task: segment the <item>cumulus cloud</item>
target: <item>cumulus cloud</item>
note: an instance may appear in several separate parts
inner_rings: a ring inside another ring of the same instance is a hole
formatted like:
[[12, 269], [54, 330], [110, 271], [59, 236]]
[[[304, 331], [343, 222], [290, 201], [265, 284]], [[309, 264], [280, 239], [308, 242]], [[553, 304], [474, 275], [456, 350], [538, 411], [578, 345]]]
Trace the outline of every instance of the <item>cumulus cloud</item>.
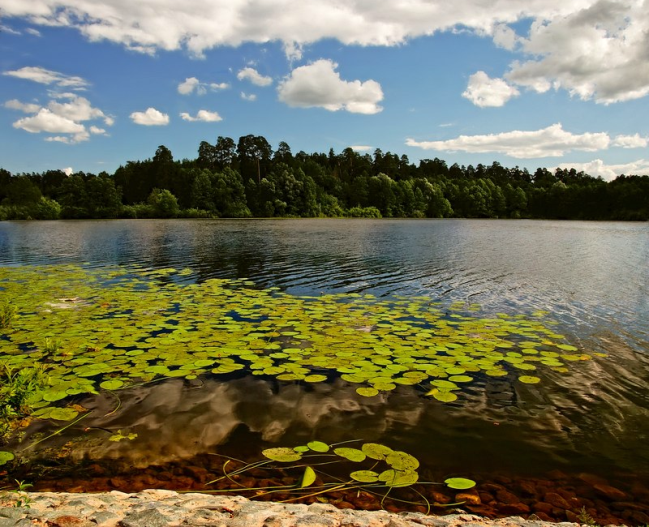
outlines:
[[262, 75], [255, 69], [250, 67], [246, 67], [239, 71], [237, 75], [237, 80], [246, 80], [258, 86], [264, 87], [272, 84], [273, 80], [271, 77]]
[[352, 113], [373, 114], [380, 112], [383, 108], [377, 104], [383, 99], [383, 94], [380, 84], [372, 79], [362, 82], [358, 80], [350, 81], [342, 80], [336, 69], [338, 65], [330, 60], [321, 59], [308, 65], [296, 68], [279, 85], [278, 90], [279, 100], [293, 107], [319, 107], [332, 111], [345, 110]]
[[[346, 45], [394, 46], [414, 38], [442, 31], [469, 31], [481, 36], [492, 38], [495, 44], [518, 54], [505, 77], [509, 83], [534, 90], [563, 89], [577, 97], [607, 104], [643, 97], [649, 93], [649, 62], [646, 58], [649, 19], [645, 0], [500, 0], [494, 2], [425, 0], [402, 2], [357, 0], [346, 2], [335, 0], [278, 0], [271, 2], [256, 0], [185, 0], [157, 0], [153, 10], [150, 2], [125, 2], [121, 0], [45, 0], [15, 1], [3, 0], [2, 20], [19, 17], [31, 24], [77, 28], [90, 41], [108, 40], [142, 53], [154, 53], [158, 50], [186, 49], [191, 55], [202, 56], [206, 50], [219, 46], [238, 46], [247, 42], [258, 43], [281, 42], [287, 56], [293, 60], [300, 58], [304, 46], [325, 39], [335, 39]], [[532, 21], [528, 34], [517, 34], [513, 25], [520, 20]]]
[[194, 118], [188, 113], [184, 112], [180, 114], [181, 118], [186, 121], [195, 122], [195, 121], [210, 122], [217, 122], [222, 120], [222, 117], [216, 112], [212, 112], [205, 110], [199, 110]]
[[22, 111], [26, 113], [34, 113], [38, 112], [41, 107], [39, 104], [29, 103], [23, 103], [16, 99], [8, 100], [4, 104], [5, 107], [11, 109]]
[[93, 125], [87, 130], [83, 122], [101, 119], [108, 126], [113, 125], [113, 118], [104, 114], [101, 110], [92, 106], [88, 99], [72, 93], [56, 94], [56, 98], [67, 100], [62, 103], [54, 99], [50, 100], [46, 107], [31, 103], [24, 103], [15, 99], [5, 102], [4, 107], [35, 115], [14, 121], [13, 127], [33, 133], [70, 134], [50, 136], [44, 139], [49, 142], [60, 142], [70, 144], [86, 141], [90, 138], [90, 134], [105, 135], [105, 130]]
[[581, 8], [547, 18], [537, 18], [531, 27], [528, 37], [521, 40], [523, 52], [533, 59], [514, 62], [506, 77], [511, 82], [542, 92], [551, 88], [567, 90], [570, 94], [583, 100], [593, 100], [598, 103], [608, 104], [639, 98], [649, 94], [649, 64], [646, 54], [649, 25], [645, 2], [641, 0], [599, 0], [585, 3]]
[[68, 88], [79, 90], [85, 89], [89, 84], [86, 80], [77, 76], [70, 76], [40, 67], [24, 67], [17, 70], [3, 72], [3, 75], [28, 80], [42, 84]]
[[229, 88], [229, 84], [224, 82], [222, 83], [208, 83], [199, 81], [199, 79], [195, 77], [190, 77], [178, 85], [177, 89], [180, 94], [185, 95], [191, 94], [195, 92], [198, 95], [203, 95], [207, 93], [208, 88], [213, 91], [223, 90]]
[[500, 153], [516, 158], [526, 159], [546, 157], [560, 157], [571, 151], [594, 151], [607, 149], [611, 142], [610, 137], [605, 132], [595, 133], [573, 134], [564, 130], [561, 124], [557, 123], [544, 129], [533, 131], [514, 131], [496, 134], [466, 136], [462, 135], [453, 139], [441, 141], [418, 142], [410, 138], [406, 141], [406, 145], [423, 149], [453, 152], [486, 153]]
[[251, 101], [255, 101], [257, 98], [258, 97], [254, 94], [246, 94], [245, 92], [241, 92], [241, 94], [240, 95], [243, 100], [253, 102]]
[[63, 172], [68, 176], [72, 175], [74, 172], [72, 167], [65, 167], [67, 168], [63, 168], [62, 171]]
[[562, 163], [555, 168], [568, 169], [573, 168], [578, 171], [582, 171], [594, 177], [600, 177], [606, 181], [610, 181], [621, 175], [649, 175], [649, 160], [641, 159], [632, 162], [621, 164], [606, 164], [602, 159], [596, 159], [589, 162], [581, 163]]
[[642, 137], [637, 133], [634, 135], [619, 135], [614, 138], [612, 142], [612, 145], [624, 148], [641, 148], [646, 147], [649, 143], [648, 138]]
[[144, 112], [133, 112], [130, 116], [134, 123], [146, 126], [163, 126], [169, 124], [170, 119], [168, 115], [163, 113], [152, 107], [150, 107]]
[[492, 79], [483, 71], [479, 71], [470, 76], [467, 88], [462, 96], [470, 101], [475, 105], [481, 107], [501, 107], [510, 99], [519, 95], [519, 91], [500, 78]]
[[373, 147], [368, 145], [354, 145], [350, 146], [350, 148], [355, 151], [362, 152], [372, 150]]

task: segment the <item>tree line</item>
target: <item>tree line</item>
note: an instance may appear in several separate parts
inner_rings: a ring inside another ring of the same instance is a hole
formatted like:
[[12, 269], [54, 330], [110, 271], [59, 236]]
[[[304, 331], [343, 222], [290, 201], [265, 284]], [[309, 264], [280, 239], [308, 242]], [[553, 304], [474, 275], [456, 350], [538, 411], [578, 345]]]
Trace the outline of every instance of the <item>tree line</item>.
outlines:
[[216, 217], [242, 218], [263, 217], [512, 218], [606, 220], [649, 220], [649, 175], [622, 175], [609, 182], [572, 169], [538, 169], [533, 173], [519, 167], [507, 168], [496, 162], [489, 165], [450, 166], [438, 158], [411, 163], [407, 156], [377, 150], [362, 154], [348, 147], [337, 155], [332, 148], [328, 153], [293, 153], [287, 143], [281, 141], [275, 151], [263, 136], [247, 135], [235, 142], [232, 138], [219, 136], [215, 143], [200, 142], [196, 159], [175, 160], [167, 147], [159, 146], [152, 158], [142, 161], [129, 161], [111, 174], [104, 172], [97, 174], [79, 172], [69, 175], [59, 170], [49, 170], [43, 173], [15, 174], [0, 168], [0, 220], [31, 219]]

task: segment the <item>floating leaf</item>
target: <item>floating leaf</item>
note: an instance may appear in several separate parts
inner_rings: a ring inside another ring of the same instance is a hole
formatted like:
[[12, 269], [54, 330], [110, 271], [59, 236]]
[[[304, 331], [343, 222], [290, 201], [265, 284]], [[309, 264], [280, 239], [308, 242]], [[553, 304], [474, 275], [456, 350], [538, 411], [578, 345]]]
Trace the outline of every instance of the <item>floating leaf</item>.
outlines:
[[329, 452], [330, 446], [323, 442], [319, 441], [312, 441], [306, 444], [308, 446], [310, 450], [321, 453]]
[[356, 389], [356, 391], [359, 395], [366, 397], [371, 397], [376, 396], [379, 392], [379, 390], [373, 387], [360, 387]]
[[366, 454], [362, 451], [358, 449], [354, 448], [341, 447], [333, 450], [335, 454], [342, 457], [354, 462], [363, 462], [366, 458]]
[[300, 488], [304, 488], [310, 486], [315, 482], [316, 478], [316, 473], [310, 466], [306, 466], [304, 472], [300, 482]]
[[399, 471], [411, 471], [417, 469], [419, 466], [419, 461], [413, 456], [405, 452], [399, 451], [394, 451], [388, 455], [386, 459], [387, 464], [393, 468]]
[[361, 448], [362, 452], [366, 454], [366, 456], [372, 459], [379, 460], [385, 460], [387, 456], [395, 452], [390, 448], [382, 444], [370, 443], [364, 443]]
[[379, 480], [385, 482], [386, 485], [392, 487], [402, 487], [409, 486], [417, 482], [419, 476], [416, 471], [404, 471], [389, 469], [380, 474], [378, 477]]
[[369, 470], [358, 470], [360, 471], [355, 471], [350, 474], [350, 477], [354, 480], [363, 483], [369, 483], [378, 482], [379, 474], [373, 471]]
[[49, 415], [50, 418], [61, 421], [68, 421], [73, 419], [78, 416], [78, 411], [71, 408], [53, 408]]
[[458, 399], [457, 395], [452, 392], [448, 390], [442, 390], [435, 388], [425, 394], [433, 397], [441, 402], [452, 402]]
[[444, 482], [448, 487], [457, 490], [464, 490], [469, 489], [475, 486], [476, 482], [472, 480], [464, 478], [447, 478]]
[[291, 462], [296, 461], [301, 459], [302, 457], [301, 453], [295, 451], [294, 449], [285, 447], [276, 447], [263, 450], [262, 454], [269, 459], [280, 462]]
[[521, 376], [517, 379], [520, 381], [526, 384], [535, 384], [539, 383], [541, 379], [537, 377], [533, 376]]
[[5, 464], [11, 461], [15, 458], [15, 456], [12, 452], [4, 451], [0, 451], [0, 466]]
[[121, 388], [124, 384], [124, 382], [120, 380], [114, 379], [116, 380], [111, 380], [105, 381], [100, 384], [100, 387], [107, 390], [115, 390]]

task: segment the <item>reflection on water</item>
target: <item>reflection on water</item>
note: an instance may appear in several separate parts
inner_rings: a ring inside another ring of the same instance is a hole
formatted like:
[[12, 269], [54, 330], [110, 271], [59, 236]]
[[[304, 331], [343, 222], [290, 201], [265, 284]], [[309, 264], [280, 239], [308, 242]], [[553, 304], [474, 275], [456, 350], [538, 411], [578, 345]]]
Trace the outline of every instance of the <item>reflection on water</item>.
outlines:
[[[162, 460], [186, 458], [227, 446], [233, 433], [255, 452], [268, 443], [299, 444], [315, 438], [331, 442], [356, 438], [382, 442], [413, 453], [425, 463], [454, 470], [507, 468], [524, 473], [560, 467], [565, 470], [603, 472], [618, 468], [649, 476], [649, 228], [646, 224], [471, 220], [410, 221], [308, 220], [238, 221], [142, 220], [20, 223], [0, 223], [0, 265], [24, 265], [63, 262], [193, 268], [198, 279], [250, 277], [260, 287], [278, 286], [292, 294], [317, 294], [321, 292], [368, 292], [379, 296], [424, 295], [445, 302], [465, 300], [482, 304], [487, 313], [518, 313], [546, 309], [558, 323], [557, 330], [585, 351], [608, 353], [608, 358], [582, 363], [568, 375], [550, 374], [541, 386], [516, 384], [509, 379], [478, 378], [461, 402], [442, 405], [409, 386], [400, 386], [395, 392], [368, 399], [357, 396], [354, 386], [341, 381], [311, 386], [240, 376], [226, 382], [209, 378], [194, 386], [179, 379], [120, 392], [121, 409], [108, 417], [116, 403], [112, 397], [81, 401], [96, 410], [83, 426], [137, 431], [137, 441], [108, 443], [102, 430], [93, 430], [83, 455], [129, 459], [140, 467]], [[72, 436], [72, 430], [49, 443], [61, 444]]]

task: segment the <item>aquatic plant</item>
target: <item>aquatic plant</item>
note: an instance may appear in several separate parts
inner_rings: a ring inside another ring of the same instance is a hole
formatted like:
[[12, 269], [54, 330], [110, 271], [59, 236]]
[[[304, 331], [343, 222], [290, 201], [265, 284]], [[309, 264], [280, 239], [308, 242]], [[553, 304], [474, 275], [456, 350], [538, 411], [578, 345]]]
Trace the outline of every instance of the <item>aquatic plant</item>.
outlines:
[[[282, 501], [292, 501], [334, 492], [353, 491], [361, 490], [382, 496], [381, 505], [393, 489], [418, 485], [445, 485], [452, 489], [464, 490], [474, 487], [476, 483], [469, 479], [457, 477], [447, 478], [444, 483], [421, 481], [417, 470], [420, 465], [419, 460], [406, 452], [395, 450], [385, 445], [370, 442], [361, 444], [358, 448], [339, 445], [357, 442], [351, 441], [330, 445], [320, 441], [312, 441], [304, 445], [293, 447], [275, 447], [262, 450], [265, 459], [247, 464], [229, 457], [222, 466], [223, 476], [206, 484], [212, 485], [226, 479], [233, 483], [237, 492], [251, 491], [254, 498], [276, 493], [289, 494], [291, 497]], [[259, 487], [246, 487], [234, 480], [247, 472], [261, 470], [278, 471], [281, 475], [292, 469], [300, 471], [301, 475], [294, 484]], [[329, 473], [322, 467], [332, 468], [336, 465], [350, 465], [352, 470], [343, 478]], [[412, 488], [414, 492], [420, 496], [430, 511], [431, 505], [427, 498], [417, 490]], [[237, 469], [228, 472], [227, 467], [233, 460], [242, 465]], [[391, 497], [396, 501], [412, 503], [406, 500]], [[212, 492], [228, 492], [224, 488]], [[448, 506], [457, 504], [444, 505], [436, 503], [435, 506]]]
[[483, 316], [479, 305], [459, 302], [444, 307], [425, 297], [382, 299], [359, 294], [288, 295], [275, 288], [257, 289], [251, 280], [211, 279], [195, 283], [190, 269], [149, 269], [134, 267], [89, 268], [71, 265], [0, 268], [0, 286], [16, 308], [11, 324], [0, 337], [0, 360], [13, 371], [39, 371], [49, 376], [49, 384], [32, 386], [24, 401], [34, 410], [33, 415], [43, 419], [72, 420], [80, 413], [77, 407], [60, 408], [77, 395], [120, 390], [149, 381], [168, 378], [196, 379], [199, 375], [225, 376], [242, 373], [276, 378], [279, 382], [319, 383], [338, 379], [358, 385], [357, 394], [366, 397], [382, 396], [400, 386], [413, 386], [424, 396], [448, 404], [461, 398], [463, 387], [489, 377], [504, 377], [530, 385], [542, 380], [544, 369], [567, 374], [570, 363], [591, 359], [554, 331], [544, 311], [525, 315], [492, 314]]
[[0, 442], [12, 430], [12, 421], [29, 415], [32, 411], [30, 400], [34, 397], [47, 385], [48, 379], [44, 366], [38, 365], [28, 368], [19, 368], [0, 361]]
[[8, 328], [16, 316], [18, 312], [17, 307], [9, 302], [7, 299], [0, 304], [0, 329]]

